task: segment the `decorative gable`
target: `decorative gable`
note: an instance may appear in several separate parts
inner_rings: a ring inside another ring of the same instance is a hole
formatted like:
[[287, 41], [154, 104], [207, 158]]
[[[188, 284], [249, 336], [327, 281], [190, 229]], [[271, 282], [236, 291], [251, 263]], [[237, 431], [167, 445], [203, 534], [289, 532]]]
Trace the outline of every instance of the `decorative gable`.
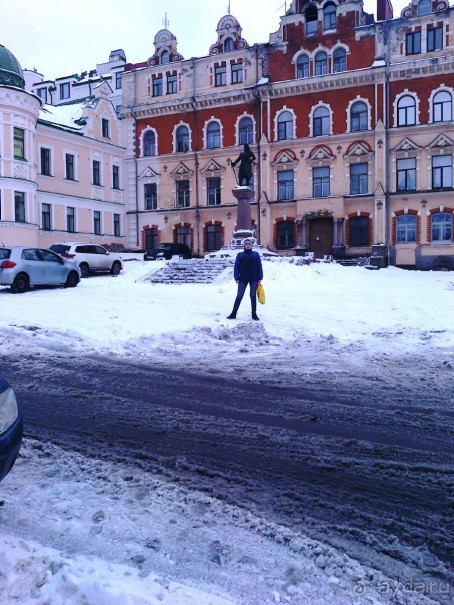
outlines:
[[161, 176], [149, 166], [147, 166], [138, 177], [139, 178], [143, 179], [144, 178], [151, 178], [159, 176]]
[[183, 162], [179, 162], [179, 163], [175, 169], [171, 172], [172, 177], [178, 180], [181, 179], [189, 178], [193, 175], [193, 171], [188, 168]]
[[408, 138], [405, 138], [399, 145], [395, 147], [392, 151], [397, 152], [404, 152], [413, 151], [418, 152], [421, 148], [415, 143]]
[[323, 145], [319, 145], [314, 147], [310, 153], [308, 158], [308, 162], [312, 165], [321, 164], [329, 164], [333, 162], [335, 158], [333, 153], [329, 146]]
[[232, 47], [231, 50], [239, 50], [247, 48], [249, 46], [245, 39], [241, 38], [242, 30], [241, 25], [235, 17], [229, 14], [221, 18], [218, 24], [217, 29], [218, 38], [217, 42], [210, 47], [209, 53], [210, 55], [222, 53], [226, 51], [225, 44], [227, 39], [231, 40]]
[[299, 162], [295, 154], [291, 149], [285, 149], [278, 152], [275, 157], [272, 163], [274, 167], [280, 167], [287, 166], [292, 167], [294, 166]]
[[431, 149], [452, 149], [454, 145], [454, 141], [444, 134], [440, 134], [428, 147]]
[[214, 174], [218, 175], [219, 174], [224, 171], [225, 171], [225, 167], [224, 167], [219, 164], [213, 159], [211, 159], [205, 166], [205, 167], [200, 170], [200, 172], [206, 175], [207, 174], [213, 175]]
[[369, 144], [365, 141], [358, 141], [353, 143], [348, 147], [347, 151], [343, 157], [349, 158], [365, 156], [370, 156], [374, 154]]

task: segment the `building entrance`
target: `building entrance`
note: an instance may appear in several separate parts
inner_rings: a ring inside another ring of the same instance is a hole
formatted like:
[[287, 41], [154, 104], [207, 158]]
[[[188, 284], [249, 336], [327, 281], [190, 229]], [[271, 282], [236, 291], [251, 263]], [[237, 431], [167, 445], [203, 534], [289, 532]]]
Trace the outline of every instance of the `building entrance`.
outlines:
[[326, 255], [332, 255], [333, 239], [333, 222], [332, 218], [317, 218], [309, 221], [309, 251], [314, 252], [315, 258], [322, 258]]

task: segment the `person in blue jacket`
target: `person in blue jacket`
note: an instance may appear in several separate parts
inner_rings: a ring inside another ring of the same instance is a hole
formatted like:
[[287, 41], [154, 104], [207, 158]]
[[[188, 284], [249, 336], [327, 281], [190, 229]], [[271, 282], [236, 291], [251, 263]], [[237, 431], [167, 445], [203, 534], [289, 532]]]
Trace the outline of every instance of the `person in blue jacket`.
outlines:
[[263, 278], [263, 273], [261, 259], [259, 254], [252, 250], [252, 242], [249, 238], [244, 241], [244, 251], [239, 253], [236, 258], [234, 269], [234, 278], [238, 286], [238, 291], [231, 314], [226, 319], [235, 319], [246, 289], [249, 283], [250, 289], [251, 307], [253, 320], [259, 320], [256, 311], [257, 300], [256, 293], [257, 287], [261, 282]]

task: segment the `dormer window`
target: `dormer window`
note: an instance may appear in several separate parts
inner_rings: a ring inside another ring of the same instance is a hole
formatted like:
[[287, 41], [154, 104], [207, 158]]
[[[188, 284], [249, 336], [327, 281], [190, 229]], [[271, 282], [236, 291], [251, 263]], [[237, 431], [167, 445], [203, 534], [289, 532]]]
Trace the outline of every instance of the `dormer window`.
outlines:
[[170, 63], [170, 55], [168, 51], [164, 50], [161, 55], [161, 59], [160, 61], [161, 65], [165, 65]]
[[234, 46], [232, 38], [226, 38], [223, 45], [224, 52], [230, 52], [234, 50]]
[[432, 5], [431, 0], [421, 0], [418, 5], [417, 13], [419, 17], [430, 14], [432, 11]]
[[326, 4], [323, 10], [323, 27], [324, 31], [331, 30], [336, 30], [336, 6], [333, 4]]
[[305, 11], [306, 29], [306, 35], [312, 35], [317, 33], [318, 23], [318, 14], [317, 9], [314, 5], [310, 5]]

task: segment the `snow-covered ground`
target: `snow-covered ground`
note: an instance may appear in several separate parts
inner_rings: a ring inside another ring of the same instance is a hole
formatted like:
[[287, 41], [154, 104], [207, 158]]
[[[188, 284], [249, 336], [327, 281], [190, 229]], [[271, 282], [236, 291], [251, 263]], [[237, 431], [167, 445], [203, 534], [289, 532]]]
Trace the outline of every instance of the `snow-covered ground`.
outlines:
[[[410, 577], [397, 581], [345, 556], [342, 551], [273, 523], [248, 511], [176, 484], [168, 478], [62, 450], [55, 445], [26, 439], [17, 465], [0, 486], [0, 605], [118, 605], [193, 604], [201, 605], [282, 603], [317, 605], [406, 603], [416, 605], [440, 602], [431, 596], [447, 594], [448, 586], [441, 581], [434, 591]], [[377, 271], [326, 264], [299, 267], [285, 261], [264, 262], [266, 304], [257, 308], [262, 322], [251, 321], [249, 300], [246, 295], [236, 321], [227, 320], [237, 290], [229, 268], [211, 285], [154, 285], [145, 278], [162, 264], [131, 260], [119, 277], [99, 276], [83, 280], [76, 289], [40, 289], [17, 296], [0, 287], [0, 348], [2, 360], [32, 351], [111, 355], [136, 360], [156, 359], [194, 371], [241, 376], [242, 380], [299, 386], [322, 371], [348, 374], [352, 370], [382, 377], [386, 365], [390, 385], [398, 378], [392, 369], [399, 367], [415, 380], [424, 379], [435, 365], [451, 375], [454, 370], [454, 274], [442, 272], [408, 272], [393, 268]], [[431, 566], [430, 553], [420, 553], [422, 566]]]

